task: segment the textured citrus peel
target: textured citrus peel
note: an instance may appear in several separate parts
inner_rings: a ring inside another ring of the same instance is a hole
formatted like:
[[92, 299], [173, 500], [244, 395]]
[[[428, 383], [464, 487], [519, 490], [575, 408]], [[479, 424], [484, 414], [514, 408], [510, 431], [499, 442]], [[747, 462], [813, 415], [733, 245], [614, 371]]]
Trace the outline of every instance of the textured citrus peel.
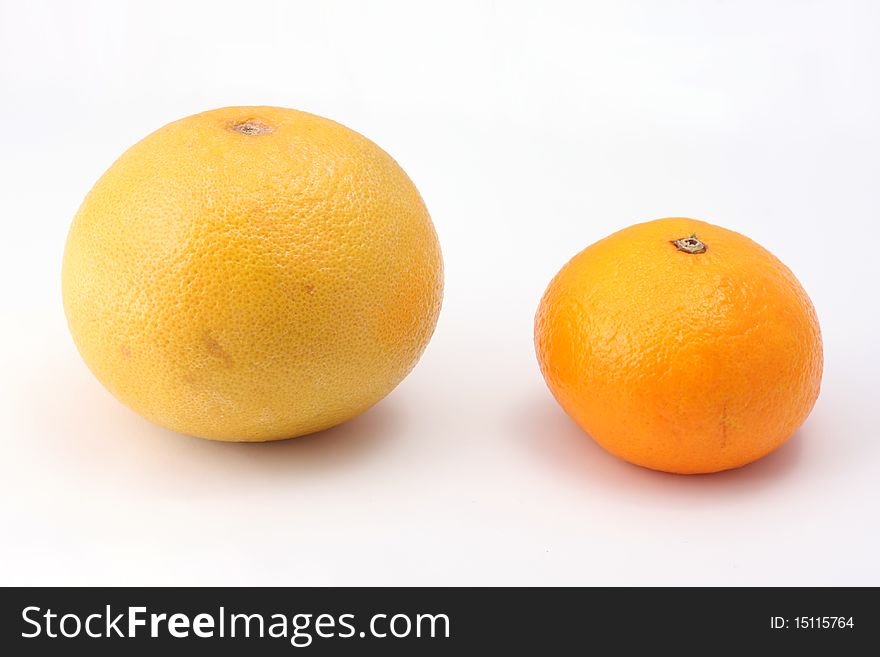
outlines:
[[701, 254], [706, 252], [708, 247], [705, 243], [698, 239], [695, 233], [692, 233], [689, 237], [677, 239], [672, 241], [672, 244], [680, 251], [691, 254]]

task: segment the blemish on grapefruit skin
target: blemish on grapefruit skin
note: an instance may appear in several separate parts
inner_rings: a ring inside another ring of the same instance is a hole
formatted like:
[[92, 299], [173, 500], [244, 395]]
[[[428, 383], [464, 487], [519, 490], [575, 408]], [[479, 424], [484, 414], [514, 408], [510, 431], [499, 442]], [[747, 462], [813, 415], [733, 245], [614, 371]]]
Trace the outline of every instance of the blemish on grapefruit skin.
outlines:
[[230, 129], [245, 135], [251, 136], [255, 135], [270, 134], [274, 132], [275, 128], [267, 124], [255, 119], [251, 119], [243, 121], [236, 122], [231, 125]]
[[313, 295], [315, 290], [313, 285], [306, 285], [305, 288], [306, 293], [310, 295]]
[[232, 361], [230, 356], [216, 340], [209, 335], [204, 336], [205, 345], [210, 353], [219, 357], [223, 360], [226, 365], [231, 365]]

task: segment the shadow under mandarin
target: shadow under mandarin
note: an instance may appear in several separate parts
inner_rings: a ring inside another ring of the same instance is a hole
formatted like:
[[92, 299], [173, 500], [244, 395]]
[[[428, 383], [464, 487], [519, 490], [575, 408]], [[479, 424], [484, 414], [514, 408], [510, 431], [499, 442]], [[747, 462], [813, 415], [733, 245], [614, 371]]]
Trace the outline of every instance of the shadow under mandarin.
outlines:
[[517, 407], [512, 419], [511, 426], [521, 444], [544, 466], [582, 481], [585, 487], [600, 487], [607, 493], [637, 497], [642, 501], [661, 500], [673, 497], [685, 496], [701, 500], [758, 493], [768, 487], [781, 484], [795, 469], [802, 455], [805, 430], [801, 429], [780, 448], [759, 460], [740, 468], [711, 474], [680, 475], [661, 472], [630, 464], [606, 451], [569, 418], [550, 395], [546, 393], [536, 395]]

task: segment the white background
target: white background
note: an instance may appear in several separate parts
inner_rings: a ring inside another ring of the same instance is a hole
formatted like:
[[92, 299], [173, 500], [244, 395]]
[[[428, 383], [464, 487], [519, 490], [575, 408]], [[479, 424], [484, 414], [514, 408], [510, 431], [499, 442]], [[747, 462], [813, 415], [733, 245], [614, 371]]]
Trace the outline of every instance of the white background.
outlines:
[[[880, 213], [880, 4], [868, 2], [256, 2], [2, 2], [0, 14], [0, 310], [0, 570], [1, 584], [880, 584], [880, 446], [877, 410]], [[171, 119], [236, 103], [285, 105], [331, 117], [365, 134], [392, 154], [416, 182], [434, 218], [446, 260], [446, 297], [436, 335], [416, 370], [386, 399], [362, 417], [320, 435], [273, 444], [222, 444], [181, 437], [141, 420], [105, 392], [81, 361], [67, 331], [60, 298], [60, 262], [68, 225], [86, 191], [125, 148]], [[532, 348], [532, 316], [546, 283], [567, 259], [586, 245], [630, 223], [671, 215], [694, 216], [743, 232], [770, 249], [793, 269], [815, 301], [825, 335], [826, 370], [820, 402], [795, 438], [775, 454], [742, 470], [698, 478], [666, 475], [627, 465], [604, 453], [561, 412], [542, 382]]]

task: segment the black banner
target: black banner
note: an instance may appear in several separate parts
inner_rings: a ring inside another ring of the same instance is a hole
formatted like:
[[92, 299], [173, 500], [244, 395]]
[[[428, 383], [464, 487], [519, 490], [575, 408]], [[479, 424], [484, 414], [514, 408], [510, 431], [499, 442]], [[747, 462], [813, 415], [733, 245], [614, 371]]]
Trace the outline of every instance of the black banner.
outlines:
[[171, 589], [163, 588], [10, 588], [2, 590], [2, 644], [5, 654], [61, 654], [64, 649], [84, 650], [93, 655], [146, 654], [239, 654], [359, 654], [442, 655], [480, 648], [542, 654], [566, 654], [607, 648], [625, 654], [647, 648], [683, 654], [711, 654], [718, 651], [808, 648], [847, 655], [877, 643], [879, 608], [875, 589], [851, 588], [769, 589], [721, 588], [512, 588], [508, 589], [232, 588]]

